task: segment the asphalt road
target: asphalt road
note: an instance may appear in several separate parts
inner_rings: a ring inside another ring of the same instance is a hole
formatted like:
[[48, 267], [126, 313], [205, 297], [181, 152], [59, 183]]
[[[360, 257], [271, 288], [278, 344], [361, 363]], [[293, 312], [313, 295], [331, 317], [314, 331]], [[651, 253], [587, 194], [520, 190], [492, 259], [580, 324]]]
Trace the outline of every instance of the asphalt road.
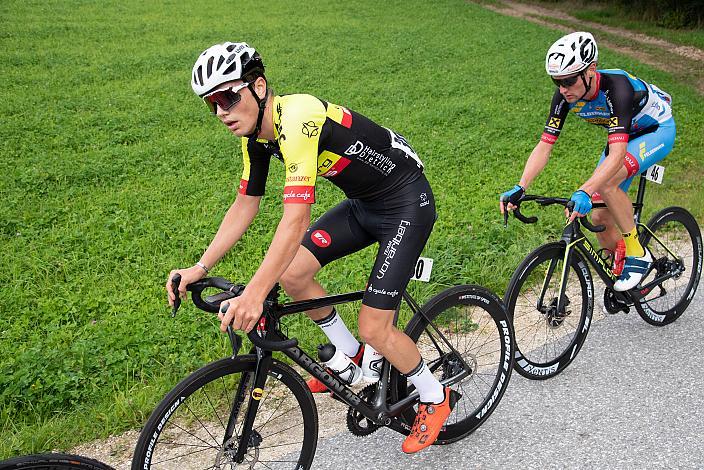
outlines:
[[609, 316], [593, 324], [579, 355], [563, 373], [546, 381], [529, 381], [514, 372], [509, 388], [495, 412], [481, 428], [464, 440], [448, 446], [434, 446], [410, 457], [400, 450], [402, 436], [385, 428], [363, 439], [345, 432], [320, 441], [313, 468], [356, 469], [382, 469], [549, 468], [704, 468], [704, 380], [702, 364], [704, 339], [704, 288], [700, 287], [690, 307], [676, 322], [664, 327], [654, 327], [644, 322], [635, 311]]

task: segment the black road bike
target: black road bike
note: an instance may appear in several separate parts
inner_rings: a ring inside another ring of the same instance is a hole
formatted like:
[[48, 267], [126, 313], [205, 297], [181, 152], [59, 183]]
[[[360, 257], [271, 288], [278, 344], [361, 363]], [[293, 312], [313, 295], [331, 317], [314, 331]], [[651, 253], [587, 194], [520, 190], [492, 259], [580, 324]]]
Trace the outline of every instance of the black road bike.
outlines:
[[[660, 211], [646, 224], [640, 222], [647, 179], [641, 174], [634, 210], [634, 216], [641, 243], [652, 254], [654, 262], [639, 285], [627, 292], [615, 292], [612, 287], [617, 278], [613, 273], [610, 258], [594, 247], [581, 231], [581, 226], [593, 232], [604, 231], [604, 226], [594, 226], [585, 218], [578, 218], [566, 225], [559, 241], [545, 244], [528, 255], [514, 272], [504, 297], [506, 308], [513, 321], [516, 337], [515, 368], [523, 376], [532, 379], [546, 379], [560, 373], [577, 355], [587, 335], [591, 323], [594, 304], [594, 287], [589, 265], [594, 269], [606, 286], [603, 301], [605, 311], [611, 314], [627, 312], [632, 306], [647, 323], [657, 326], [666, 325], [676, 320], [685, 310], [694, 296], [700, 279], [702, 267], [702, 240], [699, 227], [694, 217], [682, 207], [669, 207]], [[543, 206], [555, 204], [571, 208], [569, 199], [526, 195], [513, 213], [523, 223], [536, 223], [537, 217], [525, 217], [520, 211], [520, 204], [533, 201]], [[604, 203], [595, 203], [594, 208], [605, 207]], [[505, 212], [505, 224], [509, 215]]]
[[[206, 365], [179, 383], [159, 404], [142, 430], [135, 449], [132, 469], [155, 469], [310, 468], [316, 451], [319, 424], [316, 403], [300, 373], [286, 362], [273, 357], [272, 351], [280, 351], [294, 363], [327, 386], [335, 398], [348, 406], [346, 419], [349, 432], [363, 437], [385, 426], [407, 436], [417, 413], [418, 393], [405, 377], [384, 359], [379, 382], [356, 390], [347, 386], [334, 371], [325, 368], [298, 346], [298, 341], [282, 332], [281, 318], [287, 315], [363, 299], [363, 291], [280, 304], [277, 284], [268, 295], [258, 327], [248, 334], [252, 346], [248, 354], [238, 355], [243, 340], [229, 328], [228, 332], [233, 352], [231, 356]], [[435, 444], [449, 444], [467, 436], [480, 426], [496, 408], [508, 385], [513, 365], [513, 329], [501, 300], [491, 292], [478, 286], [465, 285], [450, 288], [438, 294], [421, 307], [404, 291], [403, 297], [413, 314], [404, 331], [417, 344], [425, 362], [442, 383], [459, 392], [461, 396]], [[245, 287], [214, 276], [188, 285], [195, 305], [204, 311], [216, 313], [223, 302], [240, 294]], [[203, 298], [203, 290], [214, 287], [218, 292]], [[180, 304], [179, 299], [173, 309], [174, 315]]]

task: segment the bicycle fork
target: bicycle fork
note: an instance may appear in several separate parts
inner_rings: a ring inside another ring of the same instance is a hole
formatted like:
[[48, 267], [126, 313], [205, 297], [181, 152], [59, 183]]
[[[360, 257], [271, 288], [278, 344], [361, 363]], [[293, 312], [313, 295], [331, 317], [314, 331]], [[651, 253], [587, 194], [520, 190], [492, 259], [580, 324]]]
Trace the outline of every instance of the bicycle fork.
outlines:
[[[261, 399], [265, 396], [264, 387], [273, 360], [271, 352], [256, 348], [257, 364], [254, 374], [247, 372], [243, 373], [233, 401], [228, 422], [223, 439], [223, 451], [228, 453], [231, 458], [238, 464], [244, 462], [244, 457], [250, 445], [256, 447], [260, 438], [253, 429], [254, 423]], [[244, 402], [250, 379], [252, 384], [246, 411], [239, 438], [236, 437], [235, 427], [241, 407]], [[236, 452], [232, 455], [233, 447], [231, 443], [233, 436], [237, 439]]]

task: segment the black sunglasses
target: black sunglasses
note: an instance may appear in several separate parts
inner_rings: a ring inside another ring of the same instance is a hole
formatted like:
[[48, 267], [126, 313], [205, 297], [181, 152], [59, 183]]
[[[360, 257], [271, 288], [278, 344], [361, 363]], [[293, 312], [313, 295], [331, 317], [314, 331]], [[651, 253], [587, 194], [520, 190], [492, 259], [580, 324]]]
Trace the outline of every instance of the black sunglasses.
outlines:
[[581, 75], [582, 74], [578, 74], [576, 75], [560, 79], [555, 79], [557, 78], [551, 77], [551, 78], [554, 84], [559, 87], [561, 86], [567, 88], [572, 86], [577, 82]]
[[211, 113], [216, 115], [217, 111], [217, 106], [224, 110], [228, 110], [237, 104], [238, 104], [241, 99], [240, 91], [249, 85], [249, 83], [245, 82], [242, 84], [214, 92], [204, 97], [203, 98]]

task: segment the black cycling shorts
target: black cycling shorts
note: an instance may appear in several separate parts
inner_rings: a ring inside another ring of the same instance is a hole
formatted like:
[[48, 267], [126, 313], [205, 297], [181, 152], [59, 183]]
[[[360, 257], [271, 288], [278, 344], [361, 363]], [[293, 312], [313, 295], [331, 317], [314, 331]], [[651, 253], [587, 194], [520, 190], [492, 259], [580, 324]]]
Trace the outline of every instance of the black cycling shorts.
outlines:
[[417, 260], [431, 233], [436, 217], [433, 193], [425, 176], [421, 175], [417, 180], [406, 185], [392, 195], [373, 201], [347, 199], [325, 213], [308, 229], [302, 243], [316, 258], [321, 266], [378, 242], [379, 248], [373, 269], [369, 277], [362, 303], [371, 307], [393, 311], [399, 304], [402, 294], [410, 279]]

